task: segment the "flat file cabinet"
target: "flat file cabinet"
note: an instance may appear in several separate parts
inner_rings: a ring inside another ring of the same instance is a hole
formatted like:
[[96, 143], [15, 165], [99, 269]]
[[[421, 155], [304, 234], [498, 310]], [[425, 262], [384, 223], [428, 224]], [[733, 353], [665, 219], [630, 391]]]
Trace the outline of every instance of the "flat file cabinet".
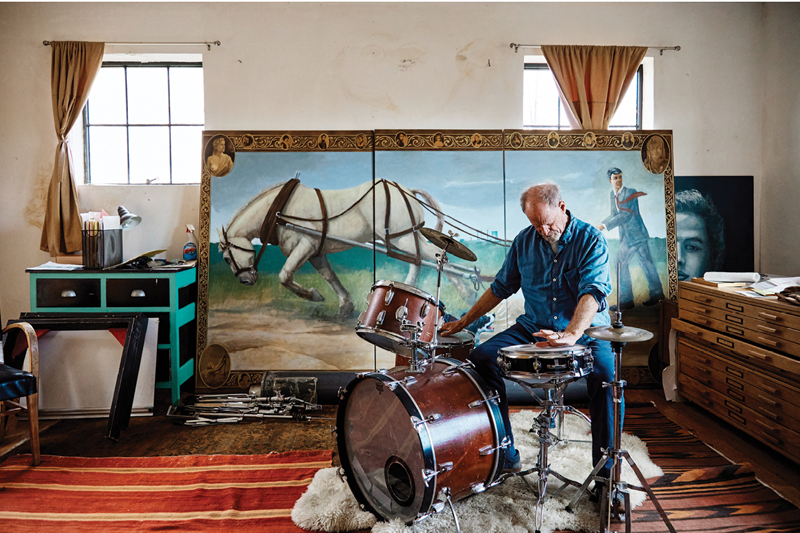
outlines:
[[31, 311], [37, 313], [126, 313], [139, 312], [151, 317], [159, 317], [158, 347], [156, 369], [156, 388], [170, 388], [172, 404], [180, 400], [180, 386], [194, 376], [194, 366], [196, 347], [196, 324], [197, 272], [195, 267], [178, 270], [85, 271], [80, 269], [70, 271], [29, 269]]

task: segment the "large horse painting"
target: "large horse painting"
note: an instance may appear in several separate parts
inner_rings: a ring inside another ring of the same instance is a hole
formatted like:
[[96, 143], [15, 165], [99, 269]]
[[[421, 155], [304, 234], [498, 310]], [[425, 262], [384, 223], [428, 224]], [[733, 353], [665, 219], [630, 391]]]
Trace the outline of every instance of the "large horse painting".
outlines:
[[[607, 303], [621, 307], [627, 325], [658, 331], [658, 300], [676, 297], [677, 283], [672, 148], [672, 132], [522, 131], [379, 130], [340, 132], [203, 132], [205, 152], [217, 145], [231, 147], [230, 166], [224, 174], [204, 167], [202, 179], [198, 293], [198, 352], [196, 384], [199, 389], [245, 389], [269, 370], [318, 371], [369, 371], [396, 365], [395, 353], [377, 347], [356, 331], [368, 310], [371, 291], [398, 284], [410, 286], [412, 295], [437, 302], [448, 318], [460, 318], [487, 289], [504, 260], [510, 241], [528, 222], [519, 208], [519, 194], [529, 185], [548, 179], [559, 184], [570, 212], [602, 230], [609, 242], [611, 261], [622, 268], [619, 281], [612, 267], [614, 291]], [[523, 308], [520, 296], [511, 297], [471, 326], [476, 345], [513, 324]], [[652, 380], [647, 365], [654, 343], [626, 346], [623, 375], [631, 384]], [[422, 227], [448, 235], [472, 251], [475, 261], [444, 254], [423, 236]], [[664, 168], [645, 165], [642, 149], [657, 137], [669, 154]], [[634, 217], [644, 229], [636, 239], [624, 238], [626, 220]]]

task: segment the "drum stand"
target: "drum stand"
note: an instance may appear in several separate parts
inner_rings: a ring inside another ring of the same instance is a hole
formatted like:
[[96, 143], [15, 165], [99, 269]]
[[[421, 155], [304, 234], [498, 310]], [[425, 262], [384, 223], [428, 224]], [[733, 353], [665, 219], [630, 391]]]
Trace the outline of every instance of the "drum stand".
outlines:
[[[578, 493], [565, 508], [569, 513], [583, 494], [588, 491], [588, 486], [592, 480], [603, 485], [600, 501], [601, 533], [611, 532], [611, 524], [612, 516], [620, 517], [625, 516], [626, 533], [631, 533], [631, 509], [629, 488], [647, 493], [660, 516], [671, 533], [677, 533], [642, 473], [626, 450], [621, 449], [622, 419], [621, 407], [624, 401], [623, 390], [626, 382], [621, 380], [622, 348], [626, 343], [615, 339], [614, 329], [620, 332], [615, 338], [623, 338], [623, 330], [632, 328], [624, 328], [621, 319], [621, 314], [618, 310], [612, 328], [590, 328], [585, 334], [610, 341], [615, 357], [615, 374], [613, 383], [603, 383], [603, 387], [611, 387], [613, 391], [613, 411], [614, 429], [612, 449], [602, 448], [603, 455], [579, 489]], [[643, 486], [630, 485], [621, 480], [621, 461], [624, 457]], [[614, 460], [608, 479], [597, 475], [609, 459]], [[591, 329], [604, 330], [603, 336], [597, 336], [590, 332]]]
[[[563, 421], [565, 410], [570, 413], [581, 417], [591, 424], [589, 417], [570, 406], [563, 406], [563, 395], [568, 383], [573, 379], [562, 380], [556, 379], [549, 382], [536, 385], [544, 389], [546, 396], [545, 400], [540, 400], [534, 391], [534, 386], [518, 378], [507, 378], [517, 382], [536, 398], [542, 408], [541, 412], [534, 421], [539, 439], [540, 446], [537, 462], [535, 467], [508, 476], [521, 476], [526, 483], [537, 495], [535, 523], [535, 532], [539, 533], [543, 522], [544, 503], [550, 497], [556, 497], [564, 491], [568, 486], [581, 487], [579, 483], [565, 477], [549, 467], [548, 456], [548, 450], [550, 446], [555, 446], [568, 441], [562, 438]], [[549, 475], [551, 475], [564, 483], [550, 496], [546, 495]], [[533, 473], [538, 473], [538, 481], [537, 486], [533, 486], [526, 476]], [[557, 437], [549, 432], [556, 424], [558, 419]], [[535, 431], [532, 426], [530, 432]]]

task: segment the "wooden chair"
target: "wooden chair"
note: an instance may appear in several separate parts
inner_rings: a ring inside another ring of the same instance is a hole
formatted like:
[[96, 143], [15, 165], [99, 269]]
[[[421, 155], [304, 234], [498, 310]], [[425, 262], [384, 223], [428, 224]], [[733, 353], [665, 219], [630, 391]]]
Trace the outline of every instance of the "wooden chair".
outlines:
[[[40, 464], [39, 428], [38, 417], [38, 389], [39, 367], [38, 342], [35, 330], [27, 323], [21, 322], [7, 325], [2, 331], [3, 337], [7, 339], [4, 349], [4, 364], [0, 364], [0, 441], [3, 440], [7, 417], [22, 411], [27, 411], [28, 415], [30, 434], [30, 446], [34, 467]], [[22, 367], [28, 347], [30, 354], [30, 372], [23, 371]], [[22, 397], [26, 398], [26, 408], [15, 401]]]

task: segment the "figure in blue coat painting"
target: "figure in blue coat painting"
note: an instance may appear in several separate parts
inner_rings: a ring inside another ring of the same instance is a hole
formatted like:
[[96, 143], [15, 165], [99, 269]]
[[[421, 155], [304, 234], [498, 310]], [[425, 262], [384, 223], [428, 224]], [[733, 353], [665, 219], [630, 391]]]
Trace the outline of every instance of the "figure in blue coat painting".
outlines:
[[[617, 304], [621, 310], [634, 308], [634, 297], [631, 280], [630, 265], [632, 259], [637, 258], [640, 267], [643, 271], [648, 284], [649, 298], [642, 303], [646, 306], [654, 305], [664, 298], [663, 288], [649, 248], [649, 234], [639, 211], [638, 198], [648, 194], [623, 186], [622, 170], [613, 166], [606, 172], [612, 189], [610, 196], [610, 215], [597, 227], [601, 230], [611, 230], [619, 227], [620, 241], [616, 261], [620, 265], [619, 284], [619, 300]], [[612, 306], [610, 311], [616, 311], [616, 306]]]

